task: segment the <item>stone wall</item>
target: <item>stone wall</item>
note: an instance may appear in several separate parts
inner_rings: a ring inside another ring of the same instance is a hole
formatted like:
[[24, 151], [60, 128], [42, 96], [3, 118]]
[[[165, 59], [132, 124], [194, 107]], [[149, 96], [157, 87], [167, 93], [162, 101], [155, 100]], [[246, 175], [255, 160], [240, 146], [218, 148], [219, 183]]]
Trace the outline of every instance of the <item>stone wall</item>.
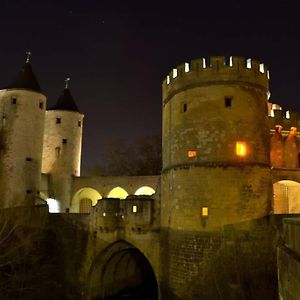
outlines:
[[279, 294], [280, 300], [295, 300], [299, 299], [300, 291], [300, 238], [299, 240], [300, 232], [300, 219], [284, 219], [284, 244], [277, 248], [278, 271]]

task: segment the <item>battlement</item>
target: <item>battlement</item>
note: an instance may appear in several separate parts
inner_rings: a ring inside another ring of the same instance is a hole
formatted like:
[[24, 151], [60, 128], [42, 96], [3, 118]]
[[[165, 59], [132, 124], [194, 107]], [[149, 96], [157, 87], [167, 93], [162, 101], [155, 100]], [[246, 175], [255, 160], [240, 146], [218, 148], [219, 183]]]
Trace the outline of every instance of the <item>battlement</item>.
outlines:
[[246, 59], [242, 57], [232, 57], [227, 58], [223, 56], [213, 56], [208, 59], [204, 58], [195, 59], [190, 62], [186, 62], [174, 68], [164, 80], [162, 84], [163, 94], [163, 100], [167, 99], [172, 94], [181, 90], [195, 86], [202, 86], [216, 84], [245, 83], [243, 84], [252, 85], [265, 90], [268, 91], [269, 87], [269, 71], [265, 65], [253, 59]]

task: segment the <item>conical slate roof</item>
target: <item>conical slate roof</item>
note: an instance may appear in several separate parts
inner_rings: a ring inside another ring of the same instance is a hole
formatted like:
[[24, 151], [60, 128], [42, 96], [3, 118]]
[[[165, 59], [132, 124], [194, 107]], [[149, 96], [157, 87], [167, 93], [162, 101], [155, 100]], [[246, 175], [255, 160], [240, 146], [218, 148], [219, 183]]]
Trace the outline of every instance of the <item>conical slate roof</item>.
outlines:
[[55, 105], [51, 108], [48, 110], [63, 110], [80, 112], [68, 88], [64, 88], [63, 92], [59, 98], [58, 99]]
[[34, 73], [33, 72], [31, 65], [29, 61], [27, 61], [22, 68], [18, 75], [13, 82], [9, 84], [4, 88], [10, 89], [14, 89], [14, 88], [31, 90], [39, 92], [41, 92], [41, 89], [39, 84]]

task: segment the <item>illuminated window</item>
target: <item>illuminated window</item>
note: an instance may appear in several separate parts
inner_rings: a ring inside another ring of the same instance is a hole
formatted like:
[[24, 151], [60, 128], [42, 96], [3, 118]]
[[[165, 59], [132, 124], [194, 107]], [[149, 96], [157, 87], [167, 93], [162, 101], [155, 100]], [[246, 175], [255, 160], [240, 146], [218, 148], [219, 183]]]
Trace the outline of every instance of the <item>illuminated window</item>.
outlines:
[[237, 142], [236, 143], [236, 154], [239, 156], [245, 156], [247, 154], [246, 143], [244, 142], [239, 141]]
[[132, 211], [133, 213], [137, 213], [137, 206], [135, 205], [132, 206]]
[[202, 207], [201, 212], [201, 214], [203, 217], [207, 217], [208, 215], [208, 207]]
[[270, 74], [268, 69], [267, 72], [267, 78], [270, 79]]
[[286, 119], [290, 119], [290, 111], [286, 111]]
[[170, 84], [170, 76], [168, 75], [166, 80], [167, 84]]
[[103, 214], [103, 217], [107, 216], [106, 215], [105, 211]]
[[262, 73], [264, 73], [264, 64], [260, 64], [259, 67], [259, 71]]
[[61, 118], [56, 118], [56, 124], [60, 124], [61, 122]]
[[173, 71], [173, 78], [176, 78], [178, 76], [178, 72], [176, 68], [174, 68]]
[[185, 61], [185, 65], [184, 69], [186, 73], [190, 71], [190, 64], [186, 62]]
[[251, 64], [252, 66], [251, 59], [247, 59], [246, 62], [246, 67], [249, 69], [251, 69]]
[[206, 68], [206, 59], [204, 58], [202, 58], [203, 68]]
[[197, 156], [197, 152], [194, 150], [189, 150], [188, 152], [188, 156], [189, 158], [196, 157]]
[[232, 97], [225, 97], [225, 107], [231, 107], [232, 105]]
[[231, 55], [229, 58], [229, 66], [232, 67], [233, 65], [233, 58]]

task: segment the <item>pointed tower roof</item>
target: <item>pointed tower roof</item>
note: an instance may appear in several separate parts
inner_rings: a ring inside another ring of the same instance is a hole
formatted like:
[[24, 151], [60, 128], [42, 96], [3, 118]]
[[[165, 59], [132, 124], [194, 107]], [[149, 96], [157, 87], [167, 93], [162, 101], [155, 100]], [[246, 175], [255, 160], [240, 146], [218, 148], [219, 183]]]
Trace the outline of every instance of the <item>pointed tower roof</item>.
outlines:
[[65, 81], [65, 87], [62, 93], [58, 99], [55, 105], [51, 108], [48, 110], [64, 110], [71, 111], [80, 112], [70, 92], [68, 85], [70, 78], [67, 78]]
[[32, 69], [30, 61], [30, 57], [31, 53], [27, 51], [27, 58], [25, 63], [15, 80], [9, 84], [4, 88], [11, 89], [15, 89], [13, 88], [20, 89], [24, 89], [31, 90], [39, 92], [41, 92], [41, 90], [40, 86]]

